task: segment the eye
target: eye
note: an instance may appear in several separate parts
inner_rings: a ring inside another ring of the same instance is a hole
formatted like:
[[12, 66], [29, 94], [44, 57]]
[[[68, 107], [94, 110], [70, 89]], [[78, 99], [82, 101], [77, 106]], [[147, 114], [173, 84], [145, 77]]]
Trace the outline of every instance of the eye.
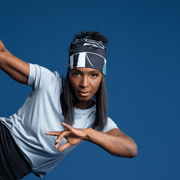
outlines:
[[94, 73], [90, 75], [95, 78], [96, 77], [100, 74]]
[[80, 73], [76, 72], [71, 73], [74, 75], [72, 76], [80, 76]]

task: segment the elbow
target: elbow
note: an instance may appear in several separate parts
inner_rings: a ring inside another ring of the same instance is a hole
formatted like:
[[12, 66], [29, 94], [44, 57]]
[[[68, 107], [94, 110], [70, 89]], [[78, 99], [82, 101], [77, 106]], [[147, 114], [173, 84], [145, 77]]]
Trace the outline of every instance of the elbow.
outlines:
[[130, 151], [128, 158], [132, 158], [137, 156], [138, 152], [138, 148], [136, 144], [134, 142], [134, 145], [130, 148], [129, 153]]
[[110, 154], [111, 154], [118, 157], [127, 158], [133, 158], [137, 156], [138, 152], [138, 148], [136, 144], [135, 143], [131, 146], [129, 146], [122, 149], [123, 148], [119, 148], [118, 151], [114, 152], [110, 152]]

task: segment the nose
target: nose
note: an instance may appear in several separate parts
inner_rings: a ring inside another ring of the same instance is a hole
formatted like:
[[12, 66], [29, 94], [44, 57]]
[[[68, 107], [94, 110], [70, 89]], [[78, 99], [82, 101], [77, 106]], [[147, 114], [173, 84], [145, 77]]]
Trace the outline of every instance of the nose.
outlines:
[[83, 76], [80, 82], [80, 86], [84, 88], [89, 86], [89, 80], [87, 76]]

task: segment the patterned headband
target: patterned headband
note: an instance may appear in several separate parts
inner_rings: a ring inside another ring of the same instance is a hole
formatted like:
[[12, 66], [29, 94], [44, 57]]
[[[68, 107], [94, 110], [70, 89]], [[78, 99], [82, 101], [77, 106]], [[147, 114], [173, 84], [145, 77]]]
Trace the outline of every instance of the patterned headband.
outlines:
[[83, 39], [75, 39], [77, 40], [72, 43], [71, 42], [71, 47], [69, 51], [69, 58], [68, 67], [68, 71], [74, 68], [75, 67], [83, 67], [92, 68], [96, 69], [100, 71], [105, 75], [106, 75], [106, 50], [107, 48], [105, 44], [101, 41], [96, 41], [89, 38], [92, 38], [88, 36]]

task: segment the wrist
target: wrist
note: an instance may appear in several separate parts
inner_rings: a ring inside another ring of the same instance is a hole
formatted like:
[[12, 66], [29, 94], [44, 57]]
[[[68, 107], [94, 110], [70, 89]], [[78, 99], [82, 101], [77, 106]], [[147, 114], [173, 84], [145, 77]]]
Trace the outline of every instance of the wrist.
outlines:
[[85, 129], [85, 131], [86, 135], [84, 139], [84, 140], [89, 141], [90, 141], [90, 135], [93, 130], [92, 128], [89, 128]]

